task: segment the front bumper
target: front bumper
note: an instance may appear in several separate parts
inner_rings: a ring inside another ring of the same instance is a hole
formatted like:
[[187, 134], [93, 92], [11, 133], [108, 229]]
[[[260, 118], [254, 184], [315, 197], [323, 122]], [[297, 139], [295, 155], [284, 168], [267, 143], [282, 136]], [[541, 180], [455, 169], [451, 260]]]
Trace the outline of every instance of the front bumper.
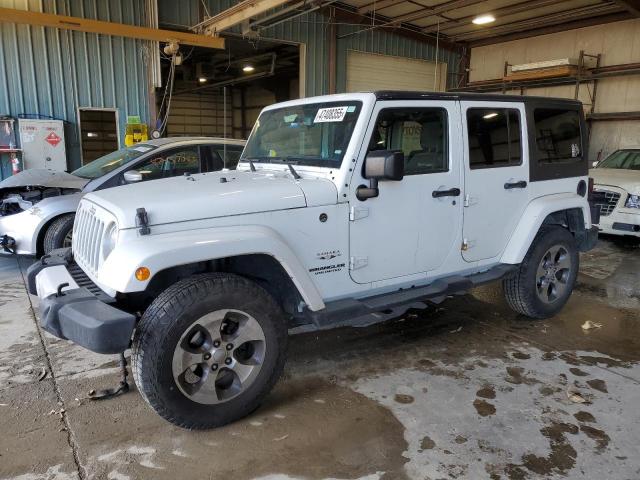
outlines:
[[94, 286], [87, 284], [88, 278], [71, 274], [77, 268], [73, 262], [70, 249], [60, 249], [44, 257], [29, 268], [27, 274], [27, 285], [30, 293], [39, 295], [40, 301], [40, 322], [43, 329], [59, 338], [69, 340], [96, 353], [111, 354], [120, 353], [129, 347], [136, 320], [135, 316], [109, 305], [108, 300], [114, 301], [104, 294], [96, 296]]
[[601, 216], [599, 226], [602, 233], [617, 235], [630, 235], [640, 237], [640, 213], [629, 213], [617, 208], [609, 215], [605, 216]]
[[40, 230], [46, 222], [37, 215], [27, 211], [23, 211], [12, 215], [0, 216], [0, 239], [6, 238], [6, 242], [9, 242], [11, 248], [7, 249], [0, 246], [0, 256], [13, 254], [24, 255], [36, 255], [37, 251], [37, 237]]

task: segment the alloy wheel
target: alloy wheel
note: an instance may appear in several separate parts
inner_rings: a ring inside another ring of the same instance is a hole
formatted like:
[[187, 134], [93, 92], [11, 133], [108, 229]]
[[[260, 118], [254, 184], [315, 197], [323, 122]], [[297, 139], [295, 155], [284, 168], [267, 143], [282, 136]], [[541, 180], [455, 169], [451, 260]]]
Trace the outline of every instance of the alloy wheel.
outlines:
[[203, 404], [216, 404], [228, 401], [247, 389], [255, 380], [264, 362], [266, 346], [264, 331], [257, 320], [250, 315], [239, 310], [225, 309], [212, 312], [195, 321], [183, 334], [175, 347], [172, 363], [173, 378], [180, 391], [191, 400]]

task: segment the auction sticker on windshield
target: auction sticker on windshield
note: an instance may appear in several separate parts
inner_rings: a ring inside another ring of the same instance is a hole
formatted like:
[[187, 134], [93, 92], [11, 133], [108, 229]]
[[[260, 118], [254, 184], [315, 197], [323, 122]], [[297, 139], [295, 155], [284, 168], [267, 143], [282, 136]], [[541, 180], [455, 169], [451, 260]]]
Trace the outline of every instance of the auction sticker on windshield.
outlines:
[[342, 106], [338, 107], [323, 108], [319, 109], [314, 119], [314, 123], [333, 122], [342, 122], [347, 112], [348, 106]]

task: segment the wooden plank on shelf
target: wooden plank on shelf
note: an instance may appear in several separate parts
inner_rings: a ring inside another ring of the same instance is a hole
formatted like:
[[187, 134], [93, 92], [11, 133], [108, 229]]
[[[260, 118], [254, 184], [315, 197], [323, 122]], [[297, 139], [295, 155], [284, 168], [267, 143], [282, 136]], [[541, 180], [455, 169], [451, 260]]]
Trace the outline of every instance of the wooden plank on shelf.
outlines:
[[514, 72], [512, 72], [502, 78], [503, 81], [520, 81], [537, 80], [551, 78], [575, 76], [578, 72], [578, 68], [573, 65], [564, 65], [562, 66], [533, 70]]

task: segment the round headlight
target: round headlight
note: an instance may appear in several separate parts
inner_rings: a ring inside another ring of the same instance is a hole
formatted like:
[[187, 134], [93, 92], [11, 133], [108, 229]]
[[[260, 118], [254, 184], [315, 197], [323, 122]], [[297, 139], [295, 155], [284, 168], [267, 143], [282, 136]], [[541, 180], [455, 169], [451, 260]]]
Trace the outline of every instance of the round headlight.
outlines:
[[118, 229], [116, 223], [112, 223], [106, 228], [102, 243], [102, 255], [103, 259], [106, 259], [116, 246], [118, 237]]

